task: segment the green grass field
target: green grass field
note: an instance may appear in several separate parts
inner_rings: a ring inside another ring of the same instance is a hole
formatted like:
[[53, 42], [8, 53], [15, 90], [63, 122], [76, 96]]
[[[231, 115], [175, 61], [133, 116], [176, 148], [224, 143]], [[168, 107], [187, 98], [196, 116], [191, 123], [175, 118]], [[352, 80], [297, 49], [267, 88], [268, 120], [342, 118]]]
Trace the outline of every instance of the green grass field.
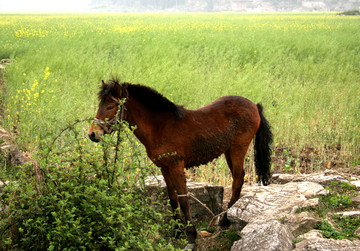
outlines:
[[[360, 161], [360, 17], [335, 17], [335, 13], [267, 14], [211, 13], [188, 14], [0, 14], [0, 58], [15, 59], [2, 74], [6, 85], [6, 95], [2, 98], [4, 111], [2, 125], [18, 132], [18, 140], [23, 148], [35, 152], [40, 142], [75, 120], [94, 116], [97, 108], [97, 93], [100, 82], [115, 76], [132, 83], [140, 83], [151, 86], [176, 103], [185, 105], [190, 109], [199, 108], [224, 95], [232, 94], [244, 96], [255, 102], [261, 102], [265, 109], [265, 113], [273, 128], [276, 146], [294, 147], [298, 149], [308, 146], [318, 149], [337, 144], [341, 145], [341, 157], [347, 161], [347, 166], [357, 165]], [[88, 124], [83, 123], [85, 137]], [[222, 166], [224, 161], [216, 163]]]
[[[151, 86], [176, 103], [194, 109], [206, 105], [221, 96], [231, 94], [240, 95], [263, 104], [266, 116], [273, 128], [274, 137], [273, 171], [280, 169], [289, 172], [315, 171], [325, 167], [351, 167], [360, 165], [360, 17], [340, 17], [334, 13], [268, 14], [220, 13], [185, 14], [0, 14], [0, 58], [9, 59], [5, 69], [0, 69], [0, 76], [6, 85], [1, 96], [1, 126], [6, 127], [22, 150], [29, 152], [37, 164], [32, 163], [16, 168], [10, 166], [0, 151], [0, 182], [16, 180], [3, 187], [0, 204], [10, 206], [0, 211], [0, 244], [3, 249], [91, 249], [112, 248], [155, 250], [171, 250], [185, 246], [183, 242], [173, 242], [168, 234], [173, 226], [162, 216], [170, 214], [160, 203], [151, 202], [146, 194], [145, 177], [161, 173], [145, 156], [144, 150], [127, 129], [106, 137], [100, 145], [87, 141], [88, 119], [96, 114], [98, 102], [96, 97], [101, 80], [116, 77], [132, 83], [140, 83]], [[232, 179], [223, 157], [186, 174], [197, 181], [206, 181], [229, 186]], [[333, 227], [325, 220], [317, 227], [332, 238], [354, 238], [354, 230], [358, 228], [358, 222], [333, 218]], [[321, 201], [324, 213], [349, 202], [349, 196], [356, 192], [353, 187], [333, 183], [333, 191]], [[230, 249], [232, 242], [238, 238], [235, 232], [229, 230], [211, 241], [205, 238], [199, 247]], [[246, 159], [246, 181], [255, 181], [252, 157]], [[300, 170], [304, 158], [307, 166]], [[251, 147], [249, 157], [254, 153]]]

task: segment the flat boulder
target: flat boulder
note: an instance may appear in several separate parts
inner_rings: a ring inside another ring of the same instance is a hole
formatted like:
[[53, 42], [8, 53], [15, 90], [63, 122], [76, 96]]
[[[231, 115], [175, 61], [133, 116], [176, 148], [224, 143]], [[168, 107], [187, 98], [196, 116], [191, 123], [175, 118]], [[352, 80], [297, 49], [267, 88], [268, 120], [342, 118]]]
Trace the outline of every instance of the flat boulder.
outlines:
[[309, 238], [311, 239], [306, 239], [296, 244], [295, 251], [356, 251], [360, 250], [360, 241], [340, 240], [329, 239], [321, 238]]
[[228, 211], [228, 218], [235, 228], [240, 231], [246, 221], [247, 224], [257, 221], [267, 221], [271, 219], [278, 220], [283, 220], [297, 215], [298, 209], [317, 206], [318, 202], [318, 198], [311, 198], [314, 196], [324, 195], [329, 192], [319, 184], [310, 182], [291, 182], [283, 185], [279, 184], [272, 184], [268, 186], [261, 186], [245, 187], [243, 192], [244, 194]]
[[296, 237], [309, 231], [315, 227], [319, 220], [310, 213], [306, 212], [298, 213], [300, 208], [313, 207], [318, 205], [318, 198], [312, 198], [315, 196], [324, 195], [329, 192], [319, 184], [311, 182], [290, 182], [285, 184], [272, 184], [268, 186], [258, 186], [244, 187], [243, 191], [243, 195], [228, 211], [228, 218], [232, 224], [233, 228], [237, 230], [241, 239], [233, 244], [232, 251], [243, 250], [293, 250], [292, 242]]
[[249, 224], [242, 230], [240, 235], [241, 239], [233, 244], [231, 251], [235, 251], [240, 250], [244, 251], [247, 250], [254, 250], [261, 251], [259, 250], [276, 251], [286, 251], [292, 249], [292, 242], [293, 236], [287, 227], [286, 227], [277, 220], [272, 220], [264, 222], [259, 222], [255, 224]]
[[[228, 219], [231, 221], [233, 228], [237, 230], [241, 239], [233, 244], [231, 251], [266, 250], [287, 250], [308, 251], [343, 250], [350, 251], [360, 250], [360, 241], [336, 240], [323, 238], [322, 234], [317, 230], [313, 230], [319, 221], [312, 213], [300, 209], [317, 206], [319, 201], [315, 196], [325, 195], [329, 192], [320, 184], [308, 181], [298, 181], [294, 182], [295, 178], [291, 178], [290, 181], [279, 184], [272, 184], [268, 186], [245, 186], [242, 192], [242, 196], [228, 211]], [[359, 211], [339, 213], [345, 216], [352, 217], [358, 217]], [[322, 184], [333, 181], [341, 182], [344, 176], [334, 176]], [[294, 246], [292, 242], [296, 240], [301, 240]]]
[[332, 181], [339, 182], [348, 182], [349, 177], [345, 174], [339, 173], [335, 171], [331, 170], [326, 170], [323, 172], [314, 173], [308, 174], [273, 174], [272, 177], [272, 183], [281, 184], [285, 184], [291, 182], [305, 182], [303, 181], [318, 183], [324, 186], [328, 186], [330, 185]]

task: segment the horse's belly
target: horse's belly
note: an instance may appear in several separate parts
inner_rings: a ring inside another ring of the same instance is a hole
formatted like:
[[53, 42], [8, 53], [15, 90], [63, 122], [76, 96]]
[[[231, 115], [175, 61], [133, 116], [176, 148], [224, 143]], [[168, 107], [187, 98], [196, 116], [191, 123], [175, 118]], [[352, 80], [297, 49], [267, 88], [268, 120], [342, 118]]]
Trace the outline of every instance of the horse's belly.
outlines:
[[232, 141], [232, 135], [226, 134], [216, 135], [212, 137], [197, 137], [193, 139], [191, 144], [189, 148], [184, 157], [185, 163], [185, 167], [188, 168], [201, 165], [201, 164], [205, 164], [220, 156], [222, 154], [229, 149]]

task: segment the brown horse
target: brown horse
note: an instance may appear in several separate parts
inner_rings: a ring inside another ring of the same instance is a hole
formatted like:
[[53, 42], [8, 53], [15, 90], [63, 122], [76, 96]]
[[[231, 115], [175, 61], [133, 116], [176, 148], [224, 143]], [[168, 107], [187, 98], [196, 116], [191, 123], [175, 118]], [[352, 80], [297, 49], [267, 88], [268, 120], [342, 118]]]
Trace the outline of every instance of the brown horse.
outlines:
[[[233, 178], [232, 189], [232, 196], [228, 205], [229, 209], [239, 198], [245, 175], [243, 167], [244, 159], [250, 143], [255, 136], [255, 163], [258, 179], [265, 185], [269, 184], [270, 172], [270, 160], [272, 137], [269, 124], [263, 115], [261, 104], [256, 105], [247, 99], [239, 96], [225, 96], [202, 108], [195, 110], [188, 110], [181, 106], [176, 105], [154, 90], [146, 86], [120, 82], [113, 80], [108, 83], [102, 83], [98, 97], [100, 101], [98, 111], [89, 131], [89, 138], [93, 141], [98, 142], [101, 136], [112, 131], [112, 126], [118, 122], [127, 121], [130, 126], [136, 126], [134, 133], [144, 146], [150, 159], [160, 168], [166, 183], [171, 206], [175, 211], [179, 204], [187, 223], [191, 223], [190, 209], [184, 169], [206, 163], [210, 161], [224, 153]], [[195, 228], [191, 224], [186, 227], [188, 246], [194, 247], [197, 233]], [[225, 214], [218, 225], [227, 228], [230, 224]], [[124, 104], [119, 101], [125, 99]]]

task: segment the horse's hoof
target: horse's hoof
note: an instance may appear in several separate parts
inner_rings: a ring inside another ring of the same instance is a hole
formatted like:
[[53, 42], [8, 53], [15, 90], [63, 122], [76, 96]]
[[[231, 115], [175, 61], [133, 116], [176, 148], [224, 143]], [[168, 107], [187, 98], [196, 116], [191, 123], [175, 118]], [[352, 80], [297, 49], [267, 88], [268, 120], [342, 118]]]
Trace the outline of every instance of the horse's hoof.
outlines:
[[225, 214], [223, 217], [224, 218], [221, 218], [218, 224], [218, 226], [222, 228], [222, 229], [226, 229], [230, 227], [231, 223], [227, 218]]
[[222, 227], [224, 226], [217, 226], [216, 230], [218, 231], [216, 232], [220, 232], [226, 230], [230, 228], [230, 226]]
[[184, 250], [192, 250], [190, 251], [195, 250], [195, 243], [188, 243], [185, 248]]

